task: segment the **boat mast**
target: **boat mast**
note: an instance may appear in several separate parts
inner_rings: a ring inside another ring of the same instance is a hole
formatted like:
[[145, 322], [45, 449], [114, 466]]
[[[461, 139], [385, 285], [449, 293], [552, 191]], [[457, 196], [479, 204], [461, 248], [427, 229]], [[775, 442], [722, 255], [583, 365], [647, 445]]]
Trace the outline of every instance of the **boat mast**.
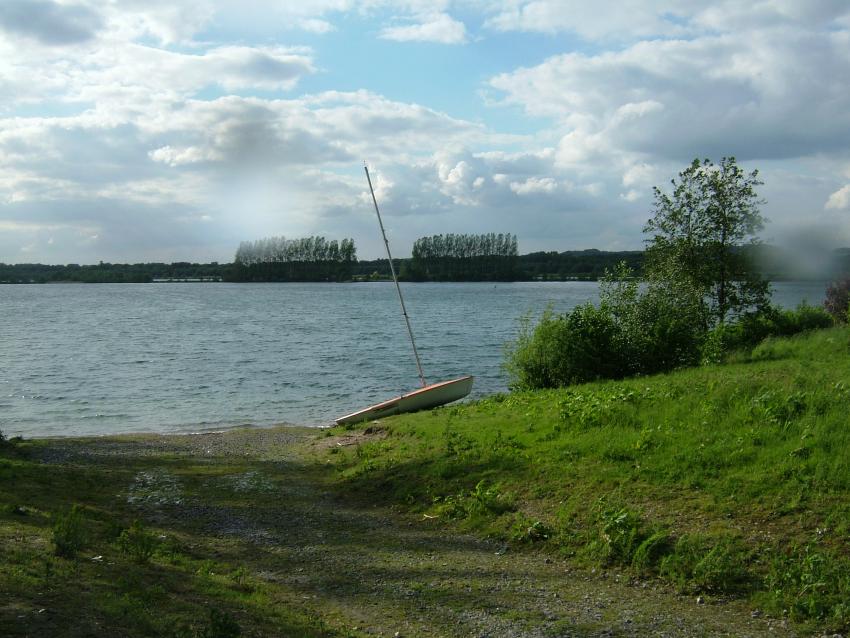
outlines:
[[417, 367], [420, 380], [423, 387], [427, 385], [424, 375], [412, 330], [409, 317], [407, 313], [397, 276], [394, 267], [389, 245], [375, 195], [367, 165], [364, 164], [364, 168], [379, 223], [389, 262], [391, 272], [397, 291], [402, 311], [411, 343]]

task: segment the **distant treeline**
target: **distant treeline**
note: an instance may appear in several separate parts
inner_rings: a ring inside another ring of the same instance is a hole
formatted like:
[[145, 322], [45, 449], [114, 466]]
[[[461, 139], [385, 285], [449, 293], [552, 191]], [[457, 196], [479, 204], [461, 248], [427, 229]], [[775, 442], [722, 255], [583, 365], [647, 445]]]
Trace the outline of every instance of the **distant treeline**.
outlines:
[[[346, 281], [390, 278], [390, 270], [386, 259], [358, 260], [353, 240], [328, 241], [320, 236], [297, 240], [274, 238], [241, 244], [233, 264], [158, 263], [77, 265], [0, 264], [0, 283], [49, 283], [56, 282], [123, 283], [150, 282], [155, 280], [288, 281]], [[612, 252], [596, 250], [537, 252], [518, 256], [515, 235], [439, 235], [418, 239], [414, 246], [414, 257], [393, 260], [400, 279], [407, 281], [472, 281], [595, 280], [624, 260], [636, 274], [642, 273], [643, 251]], [[850, 248], [821, 252], [818, 263], [811, 263], [789, 251], [768, 245], [756, 247], [753, 256], [765, 277], [771, 280], [826, 280], [850, 271]]]
[[95, 265], [81, 265], [75, 264], [59, 265], [25, 264], [8, 265], [0, 263], [0, 283], [62, 283], [67, 282], [90, 283], [145, 283], [160, 279], [190, 279], [225, 280], [229, 278], [232, 264], [220, 264], [216, 262], [201, 264], [185, 262], [177, 262], [169, 264], [158, 263], [117, 264], [101, 262]]
[[242, 242], [237, 251], [232, 270], [227, 279], [231, 281], [246, 281], [257, 282], [280, 281], [288, 282], [339, 281], [348, 281], [352, 279], [353, 265], [357, 262], [355, 245], [353, 239], [329, 240], [321, 236], [312, 236], [307, 238], [287, 239], [283, 237], [272, 237], [250, 242]]
[[[595, 280], [622, 261], [626, 261], [638, 274], [642, 271], [643, 251], [620, 251], [612, 252], [589, 249], [580, 251], [550, 252], [537, 252], [515, 257], [515, 262], [511, 276], [496, 277], [488, 276], [477, 278], [457, 279], [450, 277], [421, 277], [421, 271], [416, 270], [412, 259], [394, 259], [394, 264], [400, 279], [407, 281], [466, 281], [487, 280], [522, 281], [547, 280], [551, 281], [574, 280]], [[389, 266], [386, 259], [358, 261], [352, 273], [356, 279], [383, 278], [390, 278]]]
[[517, 268], [518, 250], [516, 235], [490, 233], [473, 235], [469, 234], [441, 234], [417, 239], [413, 246], [411, 259], [406, 261], [400, 272], [405, 279], [420, 281], [461, 281], [516, 280], [519, 273]]

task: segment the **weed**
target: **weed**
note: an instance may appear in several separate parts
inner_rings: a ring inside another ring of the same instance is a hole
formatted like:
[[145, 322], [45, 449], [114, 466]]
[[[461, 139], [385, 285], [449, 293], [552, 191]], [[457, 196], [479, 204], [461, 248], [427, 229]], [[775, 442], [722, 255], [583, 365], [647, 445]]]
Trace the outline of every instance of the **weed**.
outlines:
[[775, 557], [771, 563], [765, 582], [768, 593], [768, 607], [775, 612], [787, 611], [793, 619], [802, 620], [816, 619], [824, 620], [837, 627], [846, 626], [850, 621], [850, 560], [830, 553], [820, 548], [817, 542], [812, 542], [801, 548], [793, 547]]
[[122, 532], [118, 539], [118, 543], [121, 550], [132, 558], [136, 562], [142, 564], [148, 562], [153, 555], [158, 545], [158, 540], [152, 533], [145, 529], [141, 522], [136, 519], [130, 527]]
[[232, 616], [226, 612], [222, 612], [214, 608], [210, 610], [210, 618], [208, 627], [200, 633], [199, 638], [239, 638], [241, 635], [241, 628]]
[[81, 509], [75, 503], [67, 513], [57, 515], [52, 534], [56, 555], [67, 558], [73, 558], [85, 544], [88, 536]]
[[674, 546], [673, 552], [663, 557], [660, 562], [660, 574], [674, 581], [682, 591], [698, 591], [731, 592], [740, 590], [750, 577], [746, 569], [747, 555], [735, 540], [727, 537], [711, 538], [696, 534], [691, 534], [680, 537]]
[[183, 625], [176, 629], [172, 634], [173, 638], [239, 638], [242, 634], [241, 628], [234, 618], [228, 613], [212, 608], [210, 611], [209, 620], [205, 626], [198, 627], [194, 627]]
[[657, 530], [649, 535], [637, 546], [632, 555], [631, 564], [638, 572], [645, 573], [651, 573], [657, 566], [660, 561], [671, 549], [671, 540], [667, 530]]
[[553, 533], [550, 527], [541, 521], [531, 519], [522, 514], [518, 514], [515, 518], [510, 530], [509, 536], [512, 541], [522, 543], [535, 543], [545, 541], [552, 537]]
[[482, 480], [478, 482], [472, 491], [442, 497], [438, 496], [434, 498], [437, 514], [450, 519], [461, 519], [494, 515], [498, 515], [515, 509], [515, 505], [511, 497], [500, 492], [496, 486], [488, 486], [486, 481]]
[[469, 502], [467, 509], [471, 515], [491, 513], [497, 515], [515, 509], [515, 505], [511, 497], [499, 492], [496, 486], [489, 487], [484, 479], [477, 483], [468, 500]]
[[615, 563], [630, 564], [635, 551], [642, 543], [641, 530], [641, 520], [638, 514], [626, 508], [604, 511], [601, 518], [602, 559], [607, 563]]
[[451, 427], [451, 420], [448, 420], [444, 430], [443, 437], [447, 456], [453, 458], [460, 458], [468, 455], [475, 448], [475, 443], [469, 438], [461, 434]]

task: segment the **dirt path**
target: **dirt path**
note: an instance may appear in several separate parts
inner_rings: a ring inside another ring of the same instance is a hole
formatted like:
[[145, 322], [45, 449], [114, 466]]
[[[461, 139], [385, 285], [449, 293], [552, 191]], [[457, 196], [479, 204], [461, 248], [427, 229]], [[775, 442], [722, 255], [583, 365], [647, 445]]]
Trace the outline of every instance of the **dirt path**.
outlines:
[[[549, 637], [564, 636], [795, 636], [783, 622], [764, 618], [736, 601], [698, 601], [693, 597], [680, 597], [654, 582], [629, 582], [614, 571], [594, 573], [573, 570], [564, 560], [447, 531], [439, 521], [401, 516], [386, 508], [357, 505], [344, 500], [328, 479], [335, 470], [308, 462], [305, 453], [315, 435], [301, 430], [245, 430], [198, 436], [54, 441], [44, 452], [45, 461], [57, 463], [101, 463], [107, 458], [145, 464], [133, 483], [121, 491], [152, 525], [192, 531], [199, 544], [191, 550], [244, 568], [270, 586], [278, 603], [308, 610], [334, 628], [360, 635], [401, 636]], [[205, 472], [189, 471], [187, 467], [209, 468]]]

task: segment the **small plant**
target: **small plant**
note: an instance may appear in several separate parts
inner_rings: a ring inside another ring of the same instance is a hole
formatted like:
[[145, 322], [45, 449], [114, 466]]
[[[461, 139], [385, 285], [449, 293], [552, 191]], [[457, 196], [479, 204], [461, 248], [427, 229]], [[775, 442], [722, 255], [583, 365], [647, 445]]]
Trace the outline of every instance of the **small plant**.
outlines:
[[814, 542], [802, 548], [793, 547], [778, 556], [772, 561], [765, 583], [769, 598], [768, 606], [776, 611], [787, 610], [793, 619], [799, 620], [812, 619], [825, 620], [838, 627], [846, 626], [850, 621], [850, 566], [847, 559], [830, 554], [822, 549]]
[[511, 498], [499, 492], [498, 487], [488, 487], [486, 481], [482, 480], [477, 483], [475, 489], [470, 493], [469, 502], [467, 509], [470, 514], [483, 514], [492, 513], [497, 515], [515, 509], [515, 504]]
[[671, 549], [671, 543], [670, 538], [666, 530], [657, 530], [644, 539], [636, 548], [632, 556], [631, 564], [638, 571], [642, 573], [648, 573], [652, 572], [659, 562]]
[[518, 514], [515, 519], [510, 531], [510, 539], [516, 542], [527, 543], [534, 543], [546, 541], [553, 536], [553, 532], [546, 524], [539, 520], [534, 520], [530, 519], [524, 515]]
[[825, 310], [838, 322], [846, 323], [850, 317], [850, 277], [848, 276], [834, 282], [827, 287], [824, 305]]
[[174, 638], [238, 638], [242, 635], [241, 628], [233, 617], [229, 613], [213, 608], [210, 612], [208, 623], [204, 626], [199, 627], [196, 625], [189, 626], [183, 625], [174, 630], [171, 635]]
[[84, 545], [87, 539], [87, 532], [85, 528], [82, 511], [75, 503], [67, 513], [57, 515], [53, 528], [53, 539], [56, 555], [67, 558], [73, 558]]
[[158, 545], [157, 539], [152, 533], [145, 529], [141, 522], [137, 520], [127, 529], [122, 531], [118, 539], [118, 543], [121, 551], [128, 555], [137, 563], [147, 563], [153, 555]]
[[459, 433], [451, 427], [450, 419], [447, 423], [443, 433], [446, 449], [446, 456], [453, 458], [461, 458], [470, 454], [475, 449], [475, 444], [471, 439], [464, 435]]
[[198, 633], [199, 638], [239, 638], [241, 635], [241, 628], [233, 617], [229, 614], [214, 608], [210, 610], [210, 618], [208, 627]]
[[438, 496], [434, 500], [436, 511], [439, 515], [452, 519], [461, 519], [479, 516], [497, 515], [517, 509], [514, 503], [510, 497], [500, 493], [497, 487], [487, 485], [486, 481], [481, 480], [472, 491], [468, 493], [462, 492], [456, 495], [450, 495], [443, 497]]
[[626, 508], [603, 512], [601, 521], [602, 525], [601, 533], [603, 557], [606, 563], [617, 563], [628, 564], [632, 562], [632, 558], [638, 546], [642, 543], [641, 530], [641, 520], [638, 514]]
[[749, 577], [746, 567], [747, 562], [745, 553], [735, 540], [729, 538], [711, 539], [698, 535], [684, 535], [677, 541], [671, 553], [663, 557], [660, 564], [660, 574], [671, 579], [684, 591], [732, 592], [741, 589]]

